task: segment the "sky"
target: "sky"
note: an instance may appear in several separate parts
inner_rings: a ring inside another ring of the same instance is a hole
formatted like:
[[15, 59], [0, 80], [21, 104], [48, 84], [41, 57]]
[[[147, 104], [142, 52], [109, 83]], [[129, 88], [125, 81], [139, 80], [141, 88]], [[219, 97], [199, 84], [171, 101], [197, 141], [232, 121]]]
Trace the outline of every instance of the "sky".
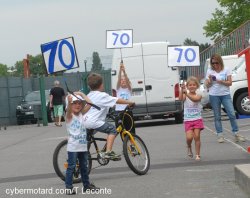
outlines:
[[212, 19], [212, 14], [219, 5], [217, 0], [128, 0], [124, 1], [116, 0], [0, 0], [0, 63], [5, 64], [9, 67], [14, 65], [17, 61], [23, 60], [28, 53], [35, 56], [41, 53], [40, 45], [45, 43], [64, 38], [73, 36], [74, 38], [77, 55], [80, 65], [83, 67], [86, 57], [91, 57], [94, 51], [98, 52], [100, 56], [112, 55], [113, 49], [106, 49], [106, 30], [133, 29], [133, 42], [148, 42], [167, 41], [174, 45], [182, 44], [187, 37], [200, 43], [213, 43], [210, 39], [205, 37], [203, 28], [206, 24], [206, 21]]

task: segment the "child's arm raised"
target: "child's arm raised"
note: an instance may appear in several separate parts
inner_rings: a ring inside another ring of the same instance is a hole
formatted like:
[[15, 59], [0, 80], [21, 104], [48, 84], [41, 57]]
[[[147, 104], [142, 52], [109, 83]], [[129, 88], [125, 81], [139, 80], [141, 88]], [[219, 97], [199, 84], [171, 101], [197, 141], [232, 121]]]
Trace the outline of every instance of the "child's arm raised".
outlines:
[[121, 76], [123, 64], [121, 61], [118, 75], [117, 85], [117, 89], [119, 89], [121, 85]]
[[[84, 93], [80, 92], [75, 92], [73, 93], [81, 96], [82, 96], [83, 99], [88, 103], [93, 103], [91, 101]], [[92, 107], [88, 104], [86, 104], [83, 109], [82, 112], [84, 114]]]
[[69, 122], [72, 118], [72, 95], [69, 95], [67, 96], [68, 102], [66, 114], [66, 121]]
[[125, 70], [125, 68], [123, 65], [123, 70], [124, 76], [126, 81], [127, 87], [130, 91], [132, 91], [131, 84], [130, 80], [129, 79]]

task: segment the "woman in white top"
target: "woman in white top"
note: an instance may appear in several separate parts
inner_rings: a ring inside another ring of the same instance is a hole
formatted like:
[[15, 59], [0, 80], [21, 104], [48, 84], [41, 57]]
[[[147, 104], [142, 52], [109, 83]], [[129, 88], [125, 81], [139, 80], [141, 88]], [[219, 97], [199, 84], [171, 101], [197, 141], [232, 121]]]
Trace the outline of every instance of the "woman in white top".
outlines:
[[234, 136], [236, 141], [245, 141], [244, 137], [238, 134], [239, 129], [236, 120], [235, 112], [230, 94], [230, 88], [229, 88], [232, 84], [232, 78], [231, 71], [227, 68], [224, 67], [224, 64], [222, 59], [220, 55], [219, 54], [215, 54], [211, 56], [210, 60], [211, 68], [207, 70], [205, 84], [209, 89], [209, 99], [213, 110], [215, 126], [218, 137], [218, 142], [220, 143], [224, 142], [223, 131], [221, 120], [221, 105], [223, 105], [229, 118]]
[[[117, 89], [116, 91], [118, 99], [119, 98], [121, 98], [125, 100], [130, 100], [132, 93], [131, 83], [128, 77], [124, 66], [123, 61], [121, 61], [120, 66], [119, 75], [118, 73]], [[126, 129], [129, 130], [131, 128], [130, 132], [134, 134], [135, 134], [135, 130], [134, 121], [129, 118], [128, 116], [124, 116], [124, 118], [123, 123]], [[121, 104], [116, 104], [115, 110], [119, 113], [119, 112], [124, 110], [125, 109], [127, 105]], [[133, 118], [133, 114], [132, 111], [128, 111], [127, 113]], [[132, 129], [131, 127], [132, 124]]]

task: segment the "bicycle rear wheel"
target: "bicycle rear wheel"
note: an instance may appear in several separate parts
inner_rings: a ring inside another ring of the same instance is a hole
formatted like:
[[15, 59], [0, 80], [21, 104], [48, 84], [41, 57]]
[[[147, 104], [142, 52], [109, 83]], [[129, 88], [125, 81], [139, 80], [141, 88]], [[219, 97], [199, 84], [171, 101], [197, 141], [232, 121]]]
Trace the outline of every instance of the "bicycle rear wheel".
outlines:
[[149, 169], [150, 165], [150, 158], [148, 150], [145, 144], [141, 138], [139, 136], [135, 135], [133, 136], [137, 147], [139, 148], [139, 152], [136, 148], [130, 140], [129, 136], [127, 135], [124, 140], [123, 145], [123, 150], [125, 159], [129, 167], [135, 174], [139, 175], [143, 175], [147, 173]]
[[[54, 152], [53, 157], [53, 166], [56, 173], [64, 182], [65, 180], [67, 167], [68, 165], [67, 158], [68, 160], [67, 149], [67, 140], [63, 140], [63, 141], [59, 143]], [[73, 176], [73, 183], [77, 183], [81, 182], [80, 168], [79, 165], [78, 161], [77, 161], [75, 169]], [[88, 161], [88, 169], [90, 170], [92, 165], [92, 161]]]

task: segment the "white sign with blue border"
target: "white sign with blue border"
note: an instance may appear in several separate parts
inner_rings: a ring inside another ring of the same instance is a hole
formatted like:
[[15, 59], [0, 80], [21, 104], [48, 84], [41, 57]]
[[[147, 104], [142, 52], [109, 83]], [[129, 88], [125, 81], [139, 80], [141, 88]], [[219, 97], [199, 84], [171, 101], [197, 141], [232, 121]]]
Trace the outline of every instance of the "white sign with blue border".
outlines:
[[169, 67], [182, 66], [182, 67], [187, 66], [200, 66], [200, 65], [199, 46], [176, 46], [170, 47], [169, 45], [168, 50], [168, 65]]
[[133, 46], [133, 30], [131, 29], [127, 29], [129, 30], [107, 30], [106, 33], [106, 48], [110, 49], [119, 48], [132, 48]]
[[41, 49], [44, 60], [48, 74], [52, 74], [61, 71], [69, 70], [75, 68], [79, 67], [79, 64], [77, 58], [74, 41], [73, 37], [70, 37], [62, 39], [43, 44], [41, 44]]

